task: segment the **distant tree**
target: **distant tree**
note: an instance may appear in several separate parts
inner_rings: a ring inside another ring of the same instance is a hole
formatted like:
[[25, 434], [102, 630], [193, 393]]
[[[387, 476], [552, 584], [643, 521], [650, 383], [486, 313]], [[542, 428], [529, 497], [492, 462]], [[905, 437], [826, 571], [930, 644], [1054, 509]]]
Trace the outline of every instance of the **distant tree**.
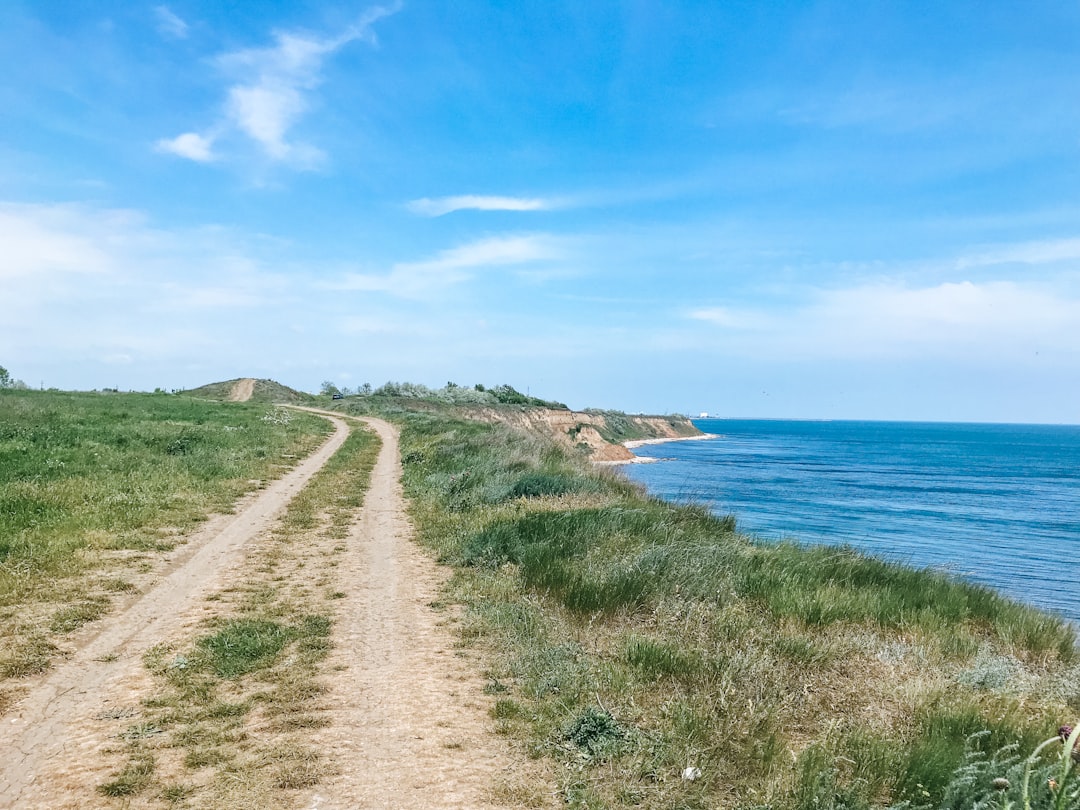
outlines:
[[508, 384], [502, 384], [492, 388], [491, 391], [500, 403], [507, 404], [529, 404], [530, 400], [529, 397], [521, 393]]
[[329, 396], [341, 393], [339, 388], [333, 382], [328, 380], [323, 382], [320, 390], [321, 394]]
[[388, 396], [399, 396], [401, 393], [401, 384], [393, 381], [388, 381], [374, 391], [375, 395]]
[[372, 391], [372, 386], [369, 382], [365, 382], [358, 390], [358, 394], [365, 396], [371, 395]]
[[0, 388], [7, 388], [12, 386], [12, 382], [8, 370], [0, 365]]

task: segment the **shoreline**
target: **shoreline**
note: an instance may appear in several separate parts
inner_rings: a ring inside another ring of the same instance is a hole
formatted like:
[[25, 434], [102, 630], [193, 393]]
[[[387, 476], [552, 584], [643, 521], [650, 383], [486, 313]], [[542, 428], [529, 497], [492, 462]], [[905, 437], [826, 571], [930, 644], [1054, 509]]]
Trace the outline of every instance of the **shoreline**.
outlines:
[[624, 447], [631, 449], [641, 446], [673, 442], [709, 440], [710, 439], [721, 438], [722, 434], [706, 434], [701, 435], [658, 438], [631, 440], [622, 443]]
[[[684, 441], [696, 441], [721, 438], [723, 434], [703, 434], [695, 436], [686, 436], [631, 440], [621, 443], [629, 450], [642, 446]], [[653, 457], [639, 456], [635, 454], [632, 458], [617, 460], [593, 461], [592, 464], [599, 466], [618, 466], [634, 464], [645, 464], [658, 462], [663, 459]]]

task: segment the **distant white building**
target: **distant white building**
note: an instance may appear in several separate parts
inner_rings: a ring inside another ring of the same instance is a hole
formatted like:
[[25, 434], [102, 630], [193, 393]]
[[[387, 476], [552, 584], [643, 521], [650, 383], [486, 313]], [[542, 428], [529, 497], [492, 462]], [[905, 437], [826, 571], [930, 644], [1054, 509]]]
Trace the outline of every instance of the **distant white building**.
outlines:
[[708, 412], [702, 412], [699, 414], [699, 418], [708, 418], [709, 415]]

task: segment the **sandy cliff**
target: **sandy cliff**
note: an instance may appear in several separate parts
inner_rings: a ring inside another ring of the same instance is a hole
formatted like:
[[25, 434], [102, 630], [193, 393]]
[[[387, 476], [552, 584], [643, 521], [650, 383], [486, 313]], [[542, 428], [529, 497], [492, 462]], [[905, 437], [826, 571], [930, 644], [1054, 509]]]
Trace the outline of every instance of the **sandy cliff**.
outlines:
[[592, 461], [623, 461], [635, 457], [621, 442], [634, 439], [669, 438], [703, 435], [687, 418], [679, 416], [640, 416], [603, 412], [579, 412], [539, 408], [504, 408], [481, 408], [475, 416], [488, 421], [500, 422], [548, 436], [560, 444], [588, 454]]

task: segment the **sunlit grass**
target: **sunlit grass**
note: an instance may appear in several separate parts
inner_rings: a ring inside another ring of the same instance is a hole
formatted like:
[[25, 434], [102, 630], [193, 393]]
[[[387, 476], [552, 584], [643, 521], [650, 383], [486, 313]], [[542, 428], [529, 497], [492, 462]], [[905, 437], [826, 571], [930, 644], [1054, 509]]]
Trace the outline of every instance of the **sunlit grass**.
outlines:
[[169, 550], [212, 512], [228, 512], [239, 497], [279, 476], [320, 443], [329, 430], [324, 419], [266, 406], [215, 403], [168, 395], [75, 393], [0, 390], [0, 612], [0, 678], [30, 674], [46, 668], [55, 649], [52, 636], [67, 634], [107, 613], [113, 595], [135, 590], [125, 571], [151, 565], [152, 555]]
[[499, 731], [519, 737], [533, 754], [559, 763], [561, 797], [572, 807], [878, 807], [903, 800], [921, 806], [941, 799], [972, 731], [990, 729], [985, 746], [1041, 739], [1079, 697], [1073, 630], [1061, 621], [964, 581], [871, 558], [850, 549], [759, 542], [736, 531], [734, 519], [650, 499], [621, 478], [592, 470], [548, 444], [513, 431], [433, 414], [401, 414], [406, 485], [421, 539], [456, 570], [451, 593], [467, 607], [461, 637], [489, 653], [489, 678], [502, 690], [492, 718]]

